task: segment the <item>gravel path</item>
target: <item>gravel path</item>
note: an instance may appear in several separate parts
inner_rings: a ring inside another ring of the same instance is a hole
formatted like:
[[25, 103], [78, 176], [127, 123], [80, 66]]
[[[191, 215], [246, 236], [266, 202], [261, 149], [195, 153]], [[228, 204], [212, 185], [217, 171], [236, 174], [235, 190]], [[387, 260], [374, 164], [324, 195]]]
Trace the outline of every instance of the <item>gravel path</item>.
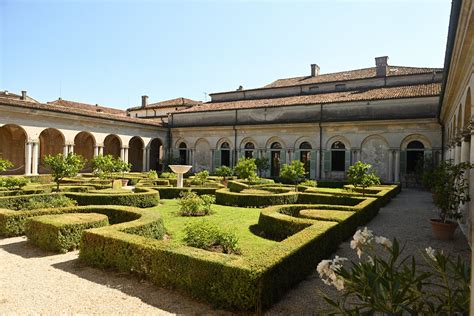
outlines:
[[[197, 302], [176, 292], [159, 288], [148, 282], [129, 275], [110, 271], [103, 271], [85, 266], [78, 262], [77, 251], [59, 255], [45, 252], [28, 244], [24, 237], [0, 239], [0, 314], [79, 314], [151, 314], [156, 315], [179, 314], [226, 314], [225, 311], [212, 309], [209, 305]], [[415, 253], [427, 246], [470, 257], [470, 249], [465, 239], [458, 229], [454, 241], [448, 242], [437, 241], [433, 239], [430, 225], [427, 219], [436, 215], [429, 193], [413, 190], [405, 190], [386, 207], [380, 210], [380, 214], [367, 226], [375, 233], [389, 238], [396, 237], [402, 242], [407, 242], [406, 254]], [[338, 294], [320, 281], [318, 275], [314, 273], [292, 290], [278, 303], [269, 310], [266, 314], [316, 314], [325, 305], [317, 294], [319, 288], [334, 295]], [[355, 259], [353, 252], [349, 246], [349, 242], [345, 242], [337, 251], [337, 255]]]

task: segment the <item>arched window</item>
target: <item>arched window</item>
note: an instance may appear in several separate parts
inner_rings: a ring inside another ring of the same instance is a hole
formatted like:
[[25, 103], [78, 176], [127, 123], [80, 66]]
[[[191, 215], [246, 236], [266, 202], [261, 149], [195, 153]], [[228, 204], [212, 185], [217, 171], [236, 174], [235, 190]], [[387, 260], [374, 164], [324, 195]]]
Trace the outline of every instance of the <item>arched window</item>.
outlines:
[[270, 160], [271, 168], [271, 176], [274, 177], [278, 177], [279, 175], [281, 163], [281, 151], [282, 147], [280, 143], [279, 142], [275, 142], [271, 144], [270, 148], [271, 148], [270, 152], [271, 152]]
[[225, 142], [220, 146], [221, 154], [221, 165], [224, 166], [230, 166], [230, 145], [226, 142]]
[[187, 163], [187, 147], [185, 143], [183, 142], [181, 142], [179, 146], [179, 164], [184, 165], [188, 164]]
[[253, 158], [253, 153], [255, 149], [255, 145], [253, 143], [249, 142], [247, 142], [244, 147], [244, 157], [247, 158]]
[[302, 142], [299, 147], [300, 151], [300, 161], [304, 164], [305, 170], [305, 171], [309, 176], [310, 168], [311, 152], [312, 148], [311, 144], [307, 142]]
[[406, 172], [409, 173], [413, 173], [415, 172], [417, 168], [421, 168], [423, 167], [424, 159], [424, 150], [425, 148], [423, 144], [419, 141], [415, 140], [416, 141], [412, 141], [407, 145], [406, 164]]
[[346, 149], [345, 144], [339, 141], [337, 141], [332, 144], [331, 149], [331, 171], [345, 171], [345, 153]]

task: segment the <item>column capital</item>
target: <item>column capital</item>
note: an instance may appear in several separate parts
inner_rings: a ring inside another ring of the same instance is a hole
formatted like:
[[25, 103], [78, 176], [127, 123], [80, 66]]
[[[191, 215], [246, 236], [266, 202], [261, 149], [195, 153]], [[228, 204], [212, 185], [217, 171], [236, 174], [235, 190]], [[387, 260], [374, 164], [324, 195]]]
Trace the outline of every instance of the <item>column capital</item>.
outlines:
[[39, 139], [34, 139], [28, 138], [26, 142], [26, 143], [30, 143], [34, 144], [35, 143], [39, 143]]

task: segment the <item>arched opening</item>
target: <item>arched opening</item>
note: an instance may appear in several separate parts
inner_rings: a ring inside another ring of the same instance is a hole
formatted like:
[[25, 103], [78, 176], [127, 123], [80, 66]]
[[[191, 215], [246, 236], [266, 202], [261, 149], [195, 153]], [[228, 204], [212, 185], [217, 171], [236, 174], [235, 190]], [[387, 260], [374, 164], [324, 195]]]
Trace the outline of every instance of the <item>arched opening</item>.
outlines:
[[471, 120], [471, 106], [472, 108], [471, 99], [471, 92], [470, 87], [467, 92], [466, 98], [464, 106], [464, 129], [468, 128]]
[[251, 142], [247, 142], [244, 146], [244, 157], [247, 158], [254, 158], [255, 145]]
[[337, 141], [332, 144], [331, 149], [331, 171], [340, 171], [344, 172], [345, 170], [345, 154], [346, 148], [344, 144], [340, 141]]
[[111, 155], [117, 158], [120, 158], [121, 144], [121, 142], [118, 136], [114, 135], [109, 135], [105, 138], [104, 143], [103, 155]]
[[271, 177], [278, 177], [280, 172], [281, 160], [281, 153], [282, 147], [280, 143], [279, 142], [276, 142], [272, 143], [270, 148], [271, 148], [270, 152], [271, 152], [270, 158], [271, 162]]
[[150, 146], [149, 155], [149, 159], [150, 169], [155, 171], [162, 172], [162, 161], [164, 153], [163, 152], [163, 144], [161, 140], [157, 138], [156, 138], [151, 141]]
[[416, 140], [409, 143], [408, 143], [406, 152], [406, 172], [409, 173], [415, 173], [416, 169], [421, 167], [423, 167], [424, 157], [424, 146], [422, 142]]
[[144, 145], [143, 140], [139, 137], [135, 136], [130, 140], [129, 145], [129, 149], [128, 154], [129, 152], [128, 162], [132, 164], [131, 171], [134, 172], [139, 172], [143, 171], [143, 151]]
[[94, 153], [95, 139], [90, 133], [86, 132], [81, 132], [77, 134], [74, 140], [74, 152], [79, 155], [80, 155], [86, 159], [86, 165], [82, 171], [87, 171], [91, 170], [91, 161], [94, 157]]
[[221, 152], [221, 165], [230, 167], [230, 147], [229, 143], [225, 142], [223, 142], [220, 148]]
[[179, 146], [179, 164], [182, 165], [186, 165], [187, 163], [187, 147], [186, 143], [182, 142], [181, 142]]
[[310, 171], [311, 152], [312, 148], [311, 144], [307, 142], [302, 142], [299, 147], [300, 151], [300, 158], [299, 156], [300, 161], [304, 164], [306, 174], [309, 175]]
[[44, 157], [47, 155], [51, 155], [53, 156], [64, 152], [65, 141], [62, 133], [56, 129], [52, 128], [47, 129], [42, 131], [39, 136], [40, 146], [40, 160], [39, 173], [48, 173], [51, 171], [44, 164]]
[[14, 166], [1, 174], [25, 174], [25, 154], [26, 132], [19, 125], [8, 124], [0, 127], [0, 158], [9, 160]]

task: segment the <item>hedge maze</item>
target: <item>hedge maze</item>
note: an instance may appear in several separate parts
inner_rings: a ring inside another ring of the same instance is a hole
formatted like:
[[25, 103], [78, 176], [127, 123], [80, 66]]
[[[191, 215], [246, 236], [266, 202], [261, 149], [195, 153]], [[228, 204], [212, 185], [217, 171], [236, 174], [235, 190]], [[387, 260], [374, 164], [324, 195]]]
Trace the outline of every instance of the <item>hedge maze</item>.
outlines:
[[[340, 243], [350, 237], [356, 230], [376, 216], [380, 208], [399, 192], [400, 188], [395, 185], [370, 187], [364, 194], [349, 186], [335, 188], [319, 187], [289, 186], [272, 183], [253, 185], [240, 181], [229, 181], [226, 188], [216, 180], [197, 186], [191, 184], [181, 189], [172, 186], [173, 179], [150, 179], [136, 175], [134, 191], [114, 190], [104, 181], [87, 177], [69, 179], [59, 193], [51, 193], [52, 183], [30, 185], [20, 190], [0, 190], [0, 236], [4, 237], [26, 235], [33, 244], [51, 251], [64, 252], [80, 247], [79, 259], [94, 267], [115, 269], [138, 274], [159, 286], [176, 289], [217, 306], [240, 311], [261, 311], [275, 302], [293, 286], [312, 272], [319, 261], [330, 256]], [[183, 242], [183, 233], [185, 225], [201, 218], [184, 218], [177, 215], [178, 206], [176, 200], [183, 191], [192, 191], [200, 195], [216, 195], [216, 204], [212, 205], [213, 212], [206, 220], [235, 230], [240, 238], [242, 254], [227, 254], [190, 247]], [[33, 208], [52, 197], [66, 197], [73, 204], [61, 207]]]

